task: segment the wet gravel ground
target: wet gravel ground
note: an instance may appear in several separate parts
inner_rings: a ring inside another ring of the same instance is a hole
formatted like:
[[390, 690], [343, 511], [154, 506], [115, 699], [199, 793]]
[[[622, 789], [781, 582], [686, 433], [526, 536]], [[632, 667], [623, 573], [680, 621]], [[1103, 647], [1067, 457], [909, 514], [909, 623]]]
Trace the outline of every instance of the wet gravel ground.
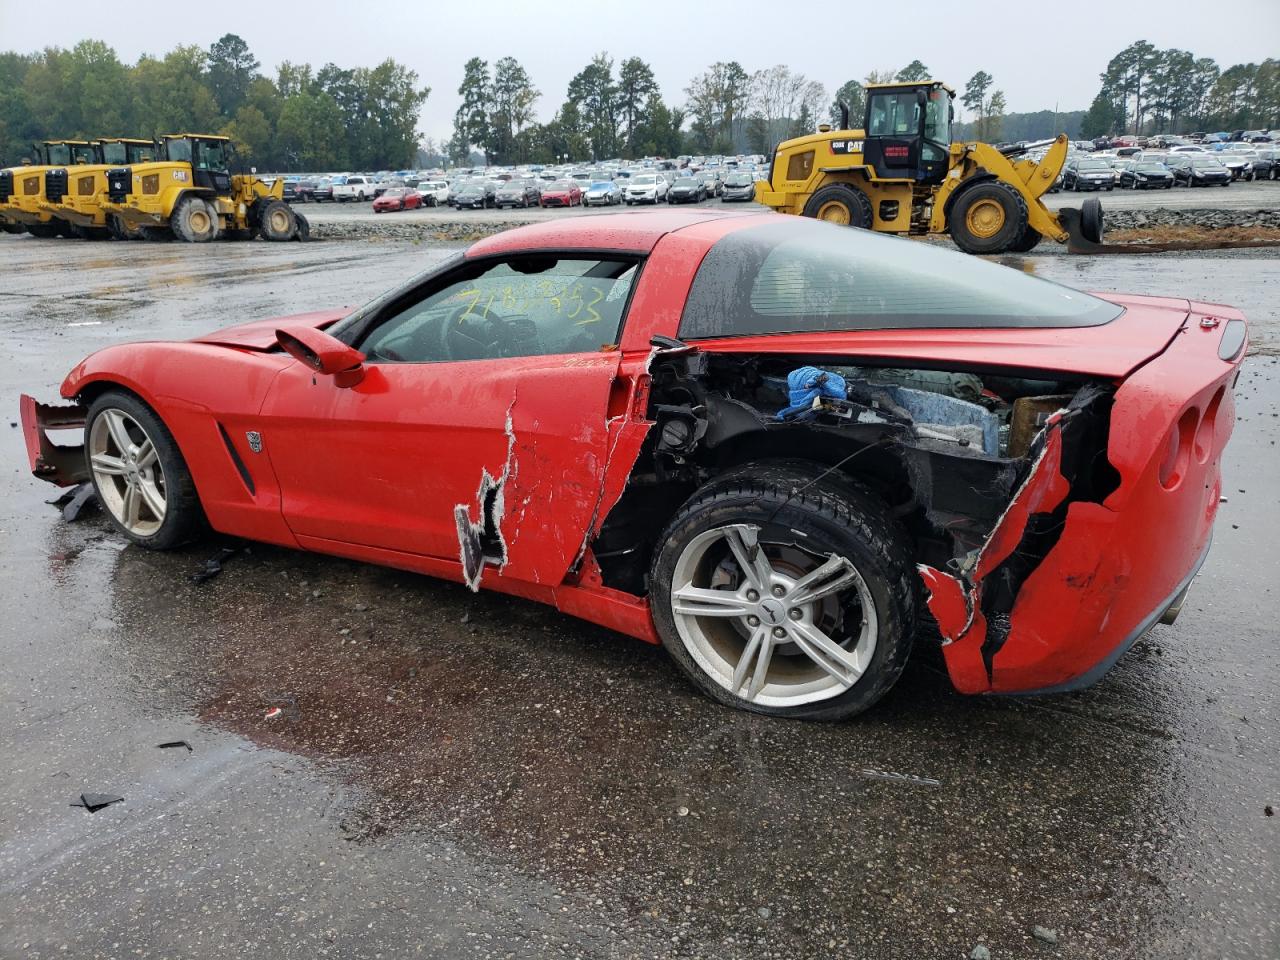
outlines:
[[[1250, 312], [1258, 351], [1244, 367], [1215, 546], [1176, 626], [1155, 628], [1097, 687], [1071, 696], [971, 699], [952, 693], [936, 656], [923, 649], [893, 693], [870, 715], [836, 726], [781, 722], [725, 711], [693, 693], [661, 651], [527, 603], [369, 566], [255, 545], [229, 558], [222, 574], [200, 586], [189, 579], [220, 543], [157, 555], [126, 545], [97, 514], [68, 524], [45, 502], [55, 491], [28, 476], [15, 408], [20, 391], [51, 399], [64, 372], [92, 348], [125, 339], [189, 336], [240, 319], [360, 301], [444, 255], [448, 248], [411, 244], [98, 245], [2, 238], [0, 384], [0, 610], [0, 957], [806, 957], [964, 958], [980, 942], [998, 958], [1273, 957], [1280, 953], [1280, 821], [1264, 811], [1280, 805], [1276, 647], [1280, 409], [1280, 259], [1273, 257], [1012, 258], [1009, 264], [1086, 288], [1155, 292], [1236, 303]], [[83, 790], [124, 795], [94, 815], [69, 805]], [[1032, 937], [1035, 925], [1056, 931], [1053, 946]]]

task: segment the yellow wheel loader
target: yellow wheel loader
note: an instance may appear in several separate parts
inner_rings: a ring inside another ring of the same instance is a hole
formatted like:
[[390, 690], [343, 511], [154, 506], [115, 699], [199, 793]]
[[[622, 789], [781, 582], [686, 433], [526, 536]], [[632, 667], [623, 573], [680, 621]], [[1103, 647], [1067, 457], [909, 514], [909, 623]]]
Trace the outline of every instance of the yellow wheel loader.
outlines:
[[93, 143], [98, 147], [97, 163], [62, 168], [52, 167], [44, 173], [44, 199], [39, 204], [40, 209], [69, 224], [72, 234], [87, 239], [114, 237], [118, 239], [136, 239], [141, 237], [140, 230], [130, 228], [117, 216], [106, 211], [102, 205], [106, 197], [109, 170], [125, 165], [148, 163], [155, 160], [157, 153], [155, 141], [129, 138], [101, 138]]
[[117, 217], [126, 230], [139, 230], [150, 239], [172, 238], [200, 244], [220, 238], [249, 239], [256, 235], [272, 241], [306, 239], [310, 232], [306, 220], [283, 201], [283, 179], [279, 179], [269, 186], [253, 175], [230, 173], [231, 143], [228, 137], [190, 133], [163, 136], [158, 143], [159, 155], [155, 161], [131, 164], [107, 170], [106, 194], [100, 205], [105, 214]]
[[906, 235], [949, 234], [960, 249], [977, 254], [1030, 251], [1043, 237], [1083, 247], [1102, 243], [1102, 208], [1095, 198], [1078, 211], [1051, 212], [1039, 200], [1058, 178], [1067, 156], [1068, 140], [1058, 136], [1039, 163], [981, 142], [953, 143], [951, 137], [954, 91], [939, 81], [868, 85], [863, 129], [850, 129], [847, 107], [842, 106], [842, 130], [821, 125], [817, 133], [786, 141], [776, 148], [769, 181], [758, 183], [755, 200], [777, 211], [813, 217], [840, 224]]
[[87, 141], [69, 140], [47, 140], [32, 146], [35, 163], [0, 170], [0, 226], [5, 232], [14, 233], [28, 232], [35, 236], [47, 238], [71, 233], [69, 223], [57, 218], [42, 206], [46, 201], [45, 188], [45, 175], [47, 170], [97, 162], [100, 156], [98, 146]]

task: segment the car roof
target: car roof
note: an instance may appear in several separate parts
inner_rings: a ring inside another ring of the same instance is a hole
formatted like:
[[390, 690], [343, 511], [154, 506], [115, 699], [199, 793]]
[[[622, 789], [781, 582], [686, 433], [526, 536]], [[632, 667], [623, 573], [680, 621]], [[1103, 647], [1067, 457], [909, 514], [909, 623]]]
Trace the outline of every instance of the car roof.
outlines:
[[538, 222], [503, 232], [476, 242], [465, 253], [470, 258], [527, 250], [586, 249], [649, 253], [664, 235], [703, 223], [736, 218], [746, 220], [762, 215], [754, 211], [724, 211], [696, 209], [629, 213], [604, 214]]

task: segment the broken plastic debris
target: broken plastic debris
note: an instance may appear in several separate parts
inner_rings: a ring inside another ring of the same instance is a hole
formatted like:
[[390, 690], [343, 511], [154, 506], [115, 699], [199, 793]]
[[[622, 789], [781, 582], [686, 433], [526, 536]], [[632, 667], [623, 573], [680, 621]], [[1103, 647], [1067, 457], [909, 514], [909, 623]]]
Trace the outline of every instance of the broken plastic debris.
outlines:
[[192, 752], [193, 748], [189, 742], [185, 740], [176, 740], [174, 741], [165, 742], [157, 744], [157, 748], [163, 749], [174, 748], [180, 748], [185, 747], [188, 752]]
[[274, 719], [280, 717], [283, 713], [283, 709], [278, 706], [267, 709], [265, 715], [265, 719]]
[[193, 582], [198, 584], [206, 582], [221, 573], [223, 563], [239, 552], [241, 548], [232, 548], [228, 547], [222, 549], [215, 555], [207, 560], [202, 568], [190, 577]]
[[914, 775], [878, 770], [871, 768], [864, 768], [861, 772], [862, 776], [867, 778], [929, 786], [940, 786], [941, 782], [936, 779]]
[[64, 521], [75, 521], [86, 506], [97, 504], [96, 491], [91, 483], [86, 482], [80, 484], [65, 491], [56, 498], [46, 502], [61, 508]]
[[122, 796], [98, 793], [81, 793], [78, 800], [72, 803], [71, 806], [84, 807], [88, 812], [93, 813], [100, 809], [123, 800]]

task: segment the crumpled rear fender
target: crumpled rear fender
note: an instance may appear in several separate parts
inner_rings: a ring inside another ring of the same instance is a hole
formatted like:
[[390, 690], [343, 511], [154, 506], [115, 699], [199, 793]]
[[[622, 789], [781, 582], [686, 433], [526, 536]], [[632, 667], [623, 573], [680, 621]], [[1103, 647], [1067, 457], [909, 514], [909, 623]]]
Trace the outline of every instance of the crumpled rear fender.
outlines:
[[[1195, 303], [1185, 328], [1163, 354], [1136, 372], [1117, 389], [1111, 411], [1107, 457], [1120, 479], [1102, 503], [1071, 499], [1067, 492], [1073, 478], [1063, 475], [1058, 448], [1063, 421], [1047, 424], [1042, 452], [970, 570], [952, 574], [925, 566], [919, 570], [929, 594], [927, 603], [944, 638], [943, 654], [954, 685], [962, 692], [1039, 693], [1074, 689], [1096, 681], [1183, 593], [1207, 553], [1221, 490], [1220, 459], [1236, 419], [1231, 389], [1245, 346], [1225, 358], [1224, 321], [1243, 318], [1232, 309]], [[984, 580], [1020, 542], [1031, 518], [1066, 504], [1064, 521], [1052, 546], [1021, 583], [1008, 615], [1008, 632], [993, 652], [982, 606]]]

